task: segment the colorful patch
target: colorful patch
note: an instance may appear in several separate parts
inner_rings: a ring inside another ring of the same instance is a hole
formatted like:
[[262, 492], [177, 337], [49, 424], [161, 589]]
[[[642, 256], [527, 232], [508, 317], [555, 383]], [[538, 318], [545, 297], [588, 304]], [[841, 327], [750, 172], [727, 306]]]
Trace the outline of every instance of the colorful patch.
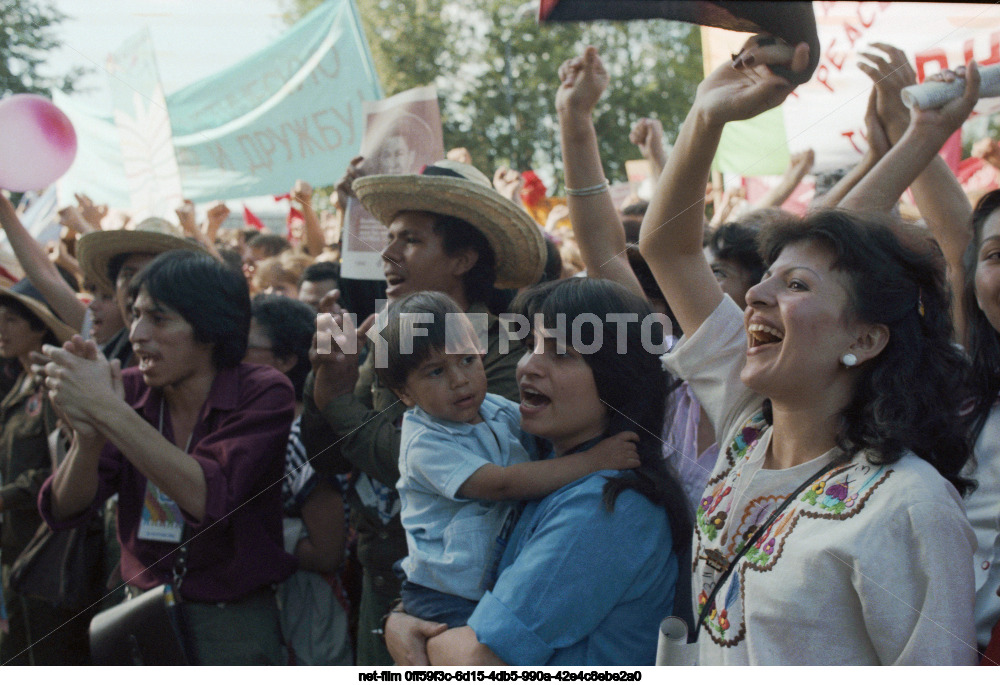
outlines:
[[700, 502], [696, 515], [699, 532], [705, 535], [709, 541], [714, 541], [718, 534], [727, 527], [729, 516], [728, 508], [732, 505], [732, 488], [729, 483], [739, 479], [740, 471], [733, 472], [737, 465], [741, 466], [746, 463], [753, 448], [757, 445], [759, 437], [767, 425], [762, 412], [750, 418], [738, 433], [733, 442], [726, 450], [725, 457], [731, 468], [724, 470], [707, 484], [713, 489]]
[[[801, 517], [834, 521], [845, 520], [860, 512], [871, 495], [893, 472], [890, 467], [874, 465], [860, 460], [834, 467], [813, 485], [800, 494], [757, 540], [739, 563], [739, 567], [721, 588], [707, 614], [703, 629], [717, 645], [731, 647], [745, 639], [746, 630], [743, 617], [746, 574], [771, 570], [780, 558], [786, 541]], [[698, 596], [698, 611], [702, 611], [716, 582], [742, 547], [768, 519], [776, 507], [784, 500], [784, 496], [771, 495], [754, 498], [743, 509], [741, 514], [732, 510], [735, 496], [734, 487], [739, 481], [742, 469], [766, 424], [758, 414], [746, 424], [726, 452], [730, 468], [719, 474], [698, 507], [695, 546], [694, 570], [701, 586]]]
[[31, 417], [37, 416], [41, 413], [42, 407], [42, 396], [43, 390], [39, 389], [36, 393], [29, 397], [26, 403], [26, 414]]

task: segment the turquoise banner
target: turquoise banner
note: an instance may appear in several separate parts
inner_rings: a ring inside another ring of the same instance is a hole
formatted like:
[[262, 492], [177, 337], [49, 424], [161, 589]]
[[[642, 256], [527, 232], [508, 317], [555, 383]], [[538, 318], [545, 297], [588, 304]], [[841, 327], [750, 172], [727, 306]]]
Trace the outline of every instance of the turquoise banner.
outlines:
[[353, 0], [329, 0], [301, 20], [275, 43], [235, 65], [166, 97], [184, 194], [195, 203], [287, 192], [298, 178], [316, 186], [334, 183], [360, 148], [364, 124], [362, 101], [382, 99], [382, 92]]

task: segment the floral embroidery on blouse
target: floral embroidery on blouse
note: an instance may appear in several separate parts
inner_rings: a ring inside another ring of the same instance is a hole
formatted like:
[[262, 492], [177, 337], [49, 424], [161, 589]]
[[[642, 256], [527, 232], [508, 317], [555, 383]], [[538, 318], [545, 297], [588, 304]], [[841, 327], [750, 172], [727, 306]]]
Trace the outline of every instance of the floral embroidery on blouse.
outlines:
[[[746, 630], [743, 615], [743, 596], [745, 577], [748, 572], [768, 572], [780, 558], [785, 542], [801, 517], [838, 521], [847, 519], [859, 513], [871, 495], [893, 472], [891, 468], [862, 461], [836, 465], [811, 487], [801, 493], [755, 542], [715, 598], [703, 626], [712, 641], [722, 646], [734, 646], [745, 638]], [[770, 495], [754, 498], [744, 506], [742, 512], [732, 511], [735, 501], [734, 485], [738, 483], [751, 451], [766, 426], [761, 413], [746, 423], [724, 454], [730, 466], [709, 483], [710, 489], [698, 507], [695, 540], [694, 569], [701, 561], [705, 567], [701, 574], [702, 586], [697, 599], [697, 613], [702, 611], [716, 582], [745, 543], [785, 499], [785, 495]]]

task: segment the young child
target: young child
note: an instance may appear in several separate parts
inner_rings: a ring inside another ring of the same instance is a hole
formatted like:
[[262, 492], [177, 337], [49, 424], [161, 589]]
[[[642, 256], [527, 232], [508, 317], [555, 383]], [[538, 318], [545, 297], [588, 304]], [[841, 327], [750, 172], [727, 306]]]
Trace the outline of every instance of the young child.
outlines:
[[397, 484], [409, 554], [400, 565], [406, 577], [402, 585], [402, 598], [406, 613], [454, 627], [465, 625], [481, 596], [493, 586], [496, 568], [506, 540], [516, 520], [519, 501], [540, 498], [594, 471], [639, 467], [636, 433], [623, 432], [571, 457], [533, 461], [537, 456], [534, 438], [520, 430], [519, 404], [486, 392], [487, 382], [477, 337], [469, 320], [454, 301], [442, 293], [420, 292], [404, 298], [388, 307], [386, 324], [376, 345], [385, 345], [383, 363], [376, 356], [376, 370], [382, 383], [394, 391], [409, 408], [403, 419], [399, 462], [400, 478]]

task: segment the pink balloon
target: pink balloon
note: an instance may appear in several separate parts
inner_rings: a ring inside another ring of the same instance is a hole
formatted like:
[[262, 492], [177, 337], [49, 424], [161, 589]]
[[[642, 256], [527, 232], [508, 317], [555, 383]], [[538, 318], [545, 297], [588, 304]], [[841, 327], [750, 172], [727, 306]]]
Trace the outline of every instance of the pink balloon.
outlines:
[[62, 176], [71, 166], [77, 150], [77, 139], [75, 131], [68, 117], [45, 97], [29, 94], [17, 94], [0, 101], [0, 187], [19, 192], [43, 189]]

